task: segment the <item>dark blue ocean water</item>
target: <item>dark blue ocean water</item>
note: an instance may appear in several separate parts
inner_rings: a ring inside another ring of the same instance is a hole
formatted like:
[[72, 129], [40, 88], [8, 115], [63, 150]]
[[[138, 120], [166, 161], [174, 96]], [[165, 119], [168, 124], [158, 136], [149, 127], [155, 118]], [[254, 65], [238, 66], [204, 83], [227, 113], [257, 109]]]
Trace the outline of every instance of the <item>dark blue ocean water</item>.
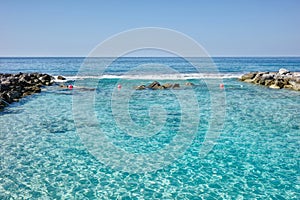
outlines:
[[[300, 92], [286, 90], [273, 90], [265, 87], [239, 82], [236, 77], [247, 71], [277, 71], [281, 68], [286, 68], [292, 71], [300, 71], [300, 58], [213, 58], [213, 62], [206, 59], [194, 58], [190, 60], [199, 65], [201, 69], [196, 69], [186, 60], [179, 58], [119, 58], [101, 71], [103, 66], [109, 59], [95, 58], [84, 64], [84, 58], [0, 58], [0, 73], [39, 72], [65, 76], [70, 80], [66, 84], [75, 84], [74, 90], [62, 89], [57, 85], [45, 88], [42, 93], [27, 97], [7, 107], [0, 115], [0, 199], [300, 199], [299, 165], [300, 121]], [[176, 90], [134, 90], [135, 85], [146, 85], [157, 79], [161, 83], [179, 83], [181, 87]], [[185, 86], [185, 82], [193, 82], [194, 86]], [[225, 90], [219, 87], [220, 82], [225, 85]], [[117, 85], [123, 86], [118, 89]]]
[[[76, 75], [78, 71], [85, 59], [85, 58], [33, 58], [27, 57], [29, 58], [0, 58], [0, 70], [2, 73], [35, 72], [48, 73], [54, 75], [59, 75], [72, 76]], [[252, 71], [277, 71], [281, 68], [286, 68], [292, 71], [300, 71], [300, 57], [218, 57], [212, 58], [214, 63], [218, 68], [218, 71], [222, 73], [233, 73], [240, 74]], [[123, 57], [115, 60], [115, 61], [109, 68], [107, 73], [117, 75], [132, 68], [140, 65], [152, 63], [161, 64], [165, 64], [178, 70], [182, 70], [182, 73], [194, 72], [192, 68], [183, 58], [171, 57], [160, 57], [162, 58], [149, 57], [139, 58]], [[201, 59], [193, 58], [199, 63], [205, 63], [200, 67], [204, 67], [210, 64], [208, 59]], [[106, 59], [95, 58], [95, 62]]]

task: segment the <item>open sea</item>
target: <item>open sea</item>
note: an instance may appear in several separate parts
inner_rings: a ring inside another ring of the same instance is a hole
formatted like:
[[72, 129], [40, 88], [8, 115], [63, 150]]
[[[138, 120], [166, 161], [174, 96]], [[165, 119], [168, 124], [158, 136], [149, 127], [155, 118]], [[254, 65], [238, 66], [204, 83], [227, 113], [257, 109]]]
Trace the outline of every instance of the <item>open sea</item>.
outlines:
[[[68, 81], [44, 88], [40, 94], [31, 95], [5, 108], [0, 114], [0, 199], [240, 199], [300, 199], [300, 92], [285, 89], [277, 90], [238, 81], [238, 77], [247, 72], [256, 71], [278, 71], [281, 67], [293, 71], [300, 71], [300, 57], [237, 57], [195, 58], [185, 59], [174, 57], [125, 57], [116, 59], [104, 58], [92, 58], [87, 61], [83, 58], [50, 58], [0, 58], [0, 73], [38, 72], [65, 76]], [[135, 90], [134, 86], [147, 85], [154, 81], [163, 83], [180, 84], [180, 88], [167, 90]], [[74, 85], [73, 90], [59, 87], [59, 84]], [[188, 82], [194, 85], [184, 85]]]

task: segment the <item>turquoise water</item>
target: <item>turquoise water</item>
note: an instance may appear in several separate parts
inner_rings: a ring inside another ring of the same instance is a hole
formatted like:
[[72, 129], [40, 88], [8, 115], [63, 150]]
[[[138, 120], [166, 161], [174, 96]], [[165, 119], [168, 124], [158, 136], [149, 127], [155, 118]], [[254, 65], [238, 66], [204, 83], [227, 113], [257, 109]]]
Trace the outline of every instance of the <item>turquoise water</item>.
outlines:
[[[132, 85], [149, 84], [152, 80], [137, 79], [123, 80], [121, 90], [115, 89], [120, 79], [95, 79], [86, 78], [74, 81], [74, 85], [90, 85], [97, 80], [97, 90], [62, 90], [55, 86], [48, 87], [42, 93], [25, 98], [5, 109], [0, 115], [0, 199], [178, 199], [300, 199], [300, 186], [299, 173], [300, 93], [288, 90], [272, 90], [264, 87], [239, 82], [234, 78], [223, 79], [225, 91], [218, 87], [208, 88], [206, 79], [192, 79], [188, 81], [195, 83], [195, 87], [182, 87], [178, 90], [153, 91], [149, 90], [134, 91]], [[184, 118], [194, 112], [199, 118], [199, 124], [188, 120], [186, 131], [197, 129], [190, 141], [180, 140], [187, 143], [184, 149], [179, 149], [174, 159], [166, 159], [164, 164], [158, 166], [159, 159], [152, 169], [145, 162], [144, 169], [133, 173], [121, 166], [131, 166], [130, 161], [123, 163], [122, 159], [126, 152], [132, 155], [149, 155], [149, 161], [154, 153], [169, 147], [180, 131]], [[294, 70], [300, 69], [300, 58], [258, 59], [224, 58], [216, 62], [217, 66], [222, 65], [223, 73], [238, 74], [248, 69], [243, 66], [251, 66], [249, 71], [260, 69], [276, 69], [284, 62]], [[111, 144], [125, 152], [121, 155], [110, 152], [111, 164], [98, 158], [89, 147], [87, 141], [79, 131], [83, 126], [83, 130], [93, 127], [102, 131]], [[225, 98], [224, 108], [226, 112], [216, 120], [224, 121], [221, 134], [213, 142], [213, 149], [204, 156], [200, 156], [201, 149], [211, 125], [212, 118], [216, 117], [213, 112], [214, 108], [222, 110], [218, 105], [213, 105], [212, 96], [223, 93]], [[77, 58], [59, 59], [52, 58], [51, 62], [61, 63], [63, 75], [73, 76], [80, 65], [81, 60]], [[138, 127], [146, 127], [139, 130], [143, 135], [129, 135], [137, 128], [119, 126], [117, 122], [118, 111], [122, 117], [128, 114]], [[34, 69], [47, 72], [51, 71], [42, 63], [47, 61], [37, 59], [38, 65], [32, 64]], [[87, 112], [86, 102], [89, 96], [94, 97], [93, 112]], [[9, 68], [6, 60], [1, 59], [2, 71], [17, 71], [23, 69]], [[119, 100], [126, 97], [129, 92], [128, 109], [123, 110]], [[192, 99], [185, 101], [190, 94], [195, 94], [197, 106], [193, 105]], [[186, 83], [185, 80], [158, 80], [163, 83], [170, 82]], [[10, 59], [14, 66], [20, 66], [19, 59]], [[87, 120], [92, 115], [96, 115], [97, 123]], [[152, 106], [157, 106], [158, 112], [151, 113]], [[64, 72], [69, 61], [71, 72]], [[125, 65], [140, 62], [135, 58]], [[114, 162], [119, 158], [122, 162], [118, 167]], [[147, 127], [151, 121], [157, 122], [153, 127]], [[59, 74], [60, 67], [56, 66], [54, 74]], [[175, 61], [175, 67], [181, 64]], [[77, 116], [77, 111], [83, 115]], [[217, 83], [223, 81], [218, 78]], [[266, 63], [270, 63], [266, 68]]]

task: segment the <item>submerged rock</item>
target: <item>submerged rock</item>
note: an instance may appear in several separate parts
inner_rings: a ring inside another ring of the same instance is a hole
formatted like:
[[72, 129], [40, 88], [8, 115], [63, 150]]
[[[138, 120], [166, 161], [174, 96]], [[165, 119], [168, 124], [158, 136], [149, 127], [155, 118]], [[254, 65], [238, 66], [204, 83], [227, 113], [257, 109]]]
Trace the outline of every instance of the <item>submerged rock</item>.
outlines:
[[268, 87], [272, 89], [280, 89], [284, 88], [293, 90], [300, 91], [300, 73], [298, 72], [290, 72], [289, 70], [281, 68], [278, 72], [253, 72], [246, 74], [243, 75], [240, 79], [240, 81], [257, 84], [263, 85]]

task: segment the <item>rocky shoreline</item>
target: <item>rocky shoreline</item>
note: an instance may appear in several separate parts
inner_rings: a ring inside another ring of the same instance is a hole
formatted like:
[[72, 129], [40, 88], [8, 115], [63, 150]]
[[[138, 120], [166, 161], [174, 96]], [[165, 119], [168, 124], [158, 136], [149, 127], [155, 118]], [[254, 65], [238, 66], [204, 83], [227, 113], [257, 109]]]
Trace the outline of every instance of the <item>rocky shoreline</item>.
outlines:
[[49, 86], [53, 84], [55, 79], [54, 77], [47, 74], [35, 73], [28, 73], [8, 74], [4, 74], [0, 73], [0, 110], [12, 103], [18, 101], [22, 98], [35, 93], [40, 93], [41, 91], [41, 87], [45, 86]]
[[248, 73], [243, 75], [239, 80], [244, 82], [256, 84], [266, 86], [273, 89], [280, 89], [284, 88], [293, 90], [298, 91], [300, 91], [300, 72], [290, 72], [289, 70], [281, 68], [278, 72], [254, 72]]
[[[18, 101], [22, 98], [32, 94], [41, 92], [41, 88], [45, 86], [49, 86], [55, 83], [55, 77], [47, 74], [37, 73], [29, 73], [7, 74], [0, 73], [0, 110], [12, 103]], [[291, 72], [285, 69], [281, 69], [277, 72], [251, 72], [243, 75], [238, 79], [244, 82], [267, 86], [268, 87], [274, 89], [280, 89], [284, 88], [293, 90], [300, 91], [300, 72]], [[178, 83], [172, 84], [168, 83], [162, 84], [156, 81], [155, 81], [148, 85], [149, 86], [143, 85], [138, 86], [134, 89], [139, 90], [150, 89], [154, 90], [169, 89], [177, 89], [181, 87]], [[193, 86], [193, 83], [187, 82], [184, 86]], [[65, 77], [59, 76], [56, 78], [60, 80], [65, 80]]]

